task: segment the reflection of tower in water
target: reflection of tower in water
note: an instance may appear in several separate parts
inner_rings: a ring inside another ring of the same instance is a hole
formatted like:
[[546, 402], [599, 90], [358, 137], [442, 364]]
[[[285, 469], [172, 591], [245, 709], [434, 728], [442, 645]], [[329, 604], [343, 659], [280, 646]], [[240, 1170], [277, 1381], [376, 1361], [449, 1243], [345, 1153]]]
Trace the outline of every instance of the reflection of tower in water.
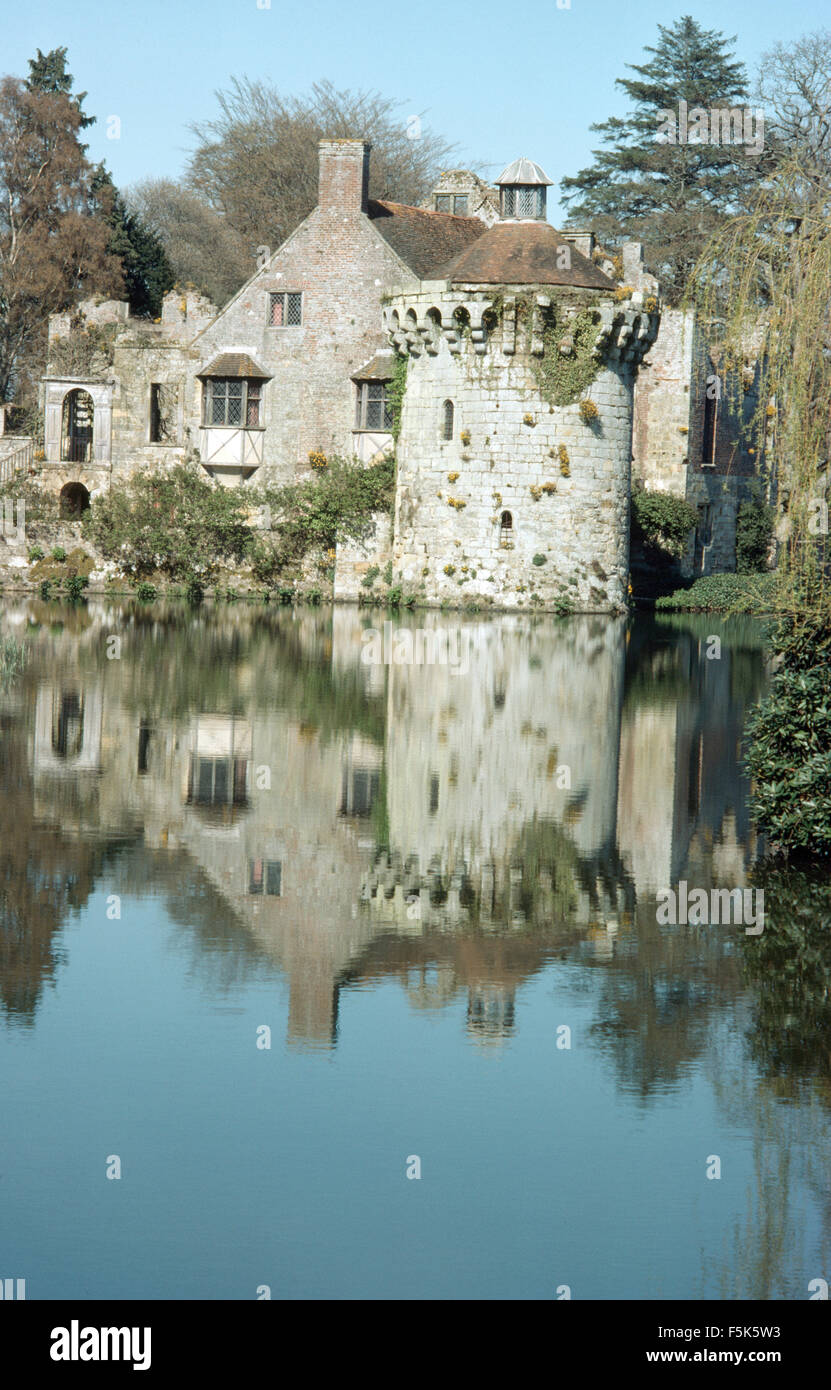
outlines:
[[468, 994], [467, 1029], [472, 1040], [481, 1044], [497, 1043], [513, 1034], [515, 1019], [515, 992], [513, 987], [495, 984], [480, 984], [471, 987]]

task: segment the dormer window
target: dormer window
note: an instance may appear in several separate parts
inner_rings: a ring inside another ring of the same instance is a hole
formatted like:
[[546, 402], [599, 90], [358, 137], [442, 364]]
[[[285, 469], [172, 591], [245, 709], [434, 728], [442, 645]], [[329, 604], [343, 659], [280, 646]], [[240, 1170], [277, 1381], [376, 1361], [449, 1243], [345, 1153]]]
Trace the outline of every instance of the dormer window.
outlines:
[[435, 194], [435, 211], [450, 213], [462, 216], [468, 216], [468, 194]]

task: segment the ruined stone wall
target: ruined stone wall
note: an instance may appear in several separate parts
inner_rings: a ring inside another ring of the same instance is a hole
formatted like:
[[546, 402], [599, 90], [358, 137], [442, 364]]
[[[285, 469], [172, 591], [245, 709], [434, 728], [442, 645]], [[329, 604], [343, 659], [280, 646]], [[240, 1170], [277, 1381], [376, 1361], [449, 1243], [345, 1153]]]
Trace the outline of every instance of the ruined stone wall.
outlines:
[[[432, 602], [461, 603], [474, 595], [503, 607], [524, 607], [535, 601], [551, 607], [566, 601], [578, 609], [604, 611], [623, 605], [627, 594], [632, 387], [634, 367], [613, 345], [603, 356], [588, 393], [598, 410], [597, 420], [585, 423], [576, 404], [556, 409], [543, 396], [532, 366], [534, 352], [542, 353], [538, 322], [499, 327], [489, 334], [481, 318], [491, 300], [468, 298], [471, 332], [454, 335], [451, 296], [428, 290], [394, 300], [387, 311], [395, 342], [407, 341], [410, 357], [399, 442], [394, 559], [395, 579]], [[630, 321], [609, 302], [601, 306], [606, 332], [645, 335], [655, 326], [649, 316], [628, 310]], [[454, 405], [453, 439], [442, 439], [444, 400]], [[429, 311], [439, 303], [446, 329], [431, 340]], [[501, 522], [508, 511], [513, 525], [506, 531]]]
[[[113, 402], [113, 432], [112, 459], [114, 472], [122, 476], [178, 461], [198, 445], [198, 437], [189, 432], [185, 422], [188, 406], [195, 394], [194, 372], [198, 369], [194, 355], [187, 347], [148, 325], [143, 331], [137, 330], [121, 336], [115, 345], [113, 373], [116, 384]], [[151, 388], [153, 384], [163, 385], [171, 402], [169, 438], [167, 443], [151, 443], [150, 434], [151, 413]]]
[[689, 458], [700, 460], [703, 411], [698, 401], [697, 380], [703, 382], [706, 351], [692, 313], [674, 309], [664, 309], [657, 338], [643, 363], [634, 389], [633, 452], [632, 476], [649, 490], [667, 491], [681, 497], [686, 496]]

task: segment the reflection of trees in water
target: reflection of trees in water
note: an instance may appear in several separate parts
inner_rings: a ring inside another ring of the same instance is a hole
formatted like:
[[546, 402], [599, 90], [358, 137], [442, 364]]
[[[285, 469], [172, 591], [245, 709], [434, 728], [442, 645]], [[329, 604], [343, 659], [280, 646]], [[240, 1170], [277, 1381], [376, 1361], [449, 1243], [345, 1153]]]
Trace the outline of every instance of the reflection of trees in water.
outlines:
[[729, 661], [730, 678], [729, 697], [739, 713], [762, 696], [768, 684], [763, 659], [765, 648], [765, 625], [752, 618], [724, 618], [716, 614], [663, 614], [658, 618], [641, 617], [630, 629], [630, 639], [627, 646], [624, 706], [664, 705], [695, 700], [701, 695], [709, 664], [706, 651], [710, 636], [718, 636], [722, 644], [722, 660]]
[[741, 993], [741, 977], [729, 931], [721, 928], [682, 926], [664, 928], [657, 926], [654, 900], [639, 903], [630, 931], [620, 935], [613, 958], [603, 961], [596, 1005], [597, 1022], [592, 1026], [591, 1038], [612, 1059], [622, 1088], [648, 1102], [667, 1089], [676, 1089], [694, 1063], [711, 1045], [713, 1024]]
[[70, 911], [84, 907], [107, 857], [107, 843], [67, 838], [58, 828], [37, 823], [34, 818], [34, 796], [23, 731], [9, 723], [0, 730], [0, 1003], [9, 1017], [31, 1023], [45, 981], [55, 978], [55, 937]]
[[308, 613], [297, 619], [292, 612], [238, 605], [219, 609], [207, 607], [195, 611], [178, 607], [131, 610], [123, 627], [130, 640], [130, 659], [122, 673], [122, 697], [126, 706], [144, 717], [174, 719], [199, 710], [237, 714], [248, 708], [281, 708], [324, 740], [337, 733], [361, 733], [380, 745], [384, 738], [385, 700], [367, 693], [360, 668], [333, 672], [331, 657], [331, 615]]
[[[831, 1261], [831, 1198], [827, 1175], [827, 1156], [831, 1139], [831, 886], [826, 869], [766, 865], [755, 871], [754, 886], [765, 892], [765, 928], [761, 937], [742, 936], [740, 950], [744, 979], [750, 987], [746, 1041], [750, 1065], [738, 1069], [726, 1056], [713, 1069], [712, 1083], [731, 1125], [744, 1125], [753, 1136], [753, 1181], [748, 1188], [746, 1217], [733, 1225], [720, 1260], [712, 1262], [722, 1297], [808, 1299], [810, 1279], [827, 1276]], [[809, 1236], [807, 1208], [795, 1205], [791, 1193], [807, 1189], [813, 1198], [821, 1225], [815, 1237]]]
[[746, 979], [753, 984], [755, 993], [754, 1014], [749, 1039], [751, 1054], [766, 1076], [816, 1078], [826, 1103], [831, 1100], [831, 885], [828, 881], [828, 869], [809, 871], [792, 866], [785, 868], [762, 867], [753, 878], [755, 887], [764, 891], [765, 928], [760, 938], [743, 937], [743, 960]]
[[[828, 1191], [827, 1158], [831, 1133], [827, 1101], [820, 1106], [801, 1084], [761, 1078], [752, 1066], [737, 1067], [732, 1047], [728, 1042], [725, 1056], [713, 1057], [711, 1083], [730, 1129], [743, 1128], [753, 1136], [753, 1172], [745, 1193], [745, 1215], [736, 1219], [725, 1233], [722, 1250], [706, 1252], [703, 1271], [717, 1286], [719, 1297], [726, 1299], [809, 1299], [808, 1283], [816, 1277], [827, 1277], [831, 1255], [831, 1198]], [[819, 1214], [819, 1226], [809, 1224], [810, 1204], [811, 1197]]]

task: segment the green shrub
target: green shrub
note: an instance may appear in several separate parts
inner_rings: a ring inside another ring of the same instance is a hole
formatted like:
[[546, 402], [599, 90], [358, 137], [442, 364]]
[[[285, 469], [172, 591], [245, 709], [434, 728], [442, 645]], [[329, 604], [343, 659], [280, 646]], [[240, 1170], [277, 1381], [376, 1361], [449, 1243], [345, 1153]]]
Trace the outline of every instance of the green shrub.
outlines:
[[363, 588], [370, 588], [380, 573], [380, 567], [377, 565], [370, 566], [361, 582]]
[[287, 568], [296, 569], [311, 550], [334, 551], [338, 540], [362, 540], [369, 535], [372, 513], [392, 511], [395, 481], [395, 465], [392, 457], [370, 467], [333, 457], [326, 468], [297, 483], [274, 488], [263, 487], [255, 493], [246, 492], [246, 500], [268, 508], [277, 519], [273, 538], [260, 537], [252, 552], [256, 577], [265, 583]]
[[201, 604], [204, 598], [204, 588], [200, 579], [192, 575], [188, 580], [185, 589], [185, 598], [188, 603], [195, 606]]
[[767, 568], [767, 559], [774, 528], [775, 516], [774, 510], [759, 500], [744, 500], [738, 508], [736, 531], [736, 568], [738, 573], [756, 573], [765, 572]]
[[747, 747], [745, 761], [752, 780], [751, 812], [767, 833], [774, 847], [786, 853], [796, 850], [825, 855], [831, 854], [831, 690], [828, 679], [828, 658], [831, 651], [831, 623], [828, 619], [805, 622], [792, 618], [782, 623], [772, 643], [783, 664], [773, 680], [769, 695], [751, 713], [746, 725]]
[[51, 553], [52, 559], [59, 563], [65, 562], [67, 558], [67, 553], [64, 547], [58, 545], [53, 547]]
[[533, 556], [532, 561], [533, 564], [538, 567], [544, 565], [547, 561], [547, 556], [538, 553]]
[[157, 597], [157, 590], [154, 585], [146, 581], [141, 581], [136, 588], [136, 596], [140, 603], [150, 603], [155, 601]]
[[42, 547], [38, 545], [34, 545], [28, 549], [28, 558], [30, 563], [36, 563], [44, 558], [45, 553]]
[[0, 509], [5, 500], [22, 501], [25, 505], [26, 525], [34, 523], [50, 526], [57, 524], [60, 512], [59, 500], [56, 493], [42, 488], [37, 475], [20, 474], [0, 488]]
[[658, 598], [655, 604], [656, 609], [667, 611], [690, 611], [756, 613], [770, 612], [773, 608], [776, 588], [776, 578], [774, 574], [740, 576], [730, 573], [724, 573], [700, 577], [687, 588], [680, 589]]
[[211, 485], [196, 465], [180, 464], [169, 470], [142, 474], [94, 500], [84, 522], [85, 531], [107, 559], [115, 560], [125, 572], [146, 578], [160, 572], [174, 579], [192, 579], [195, 575], [203, 585], [224, 561], [240, 561], [253, 541], [245, 519], [252, 501], [246, 491]]
[[47, 601], [51, 599], [51, 593], [52, 585], [50, 580], [43, 580], [40, 585], [40, 597], [43, 601]]
[[72, 574], [65, 582], [65, 591], [70, 601], [75, 602], [79, 601], [88, 585], [89, 581], [87, 577], [82, 575]]
[[671, 494], [649, 491], [642, 488], [635, 488], [631, 497], [631, 535], [632, 543], [641, 547], [647, 557], [653, 560], [677, 559], [683, 554], [690, 533], [698, 523], [698, 511], [688, 502]]

